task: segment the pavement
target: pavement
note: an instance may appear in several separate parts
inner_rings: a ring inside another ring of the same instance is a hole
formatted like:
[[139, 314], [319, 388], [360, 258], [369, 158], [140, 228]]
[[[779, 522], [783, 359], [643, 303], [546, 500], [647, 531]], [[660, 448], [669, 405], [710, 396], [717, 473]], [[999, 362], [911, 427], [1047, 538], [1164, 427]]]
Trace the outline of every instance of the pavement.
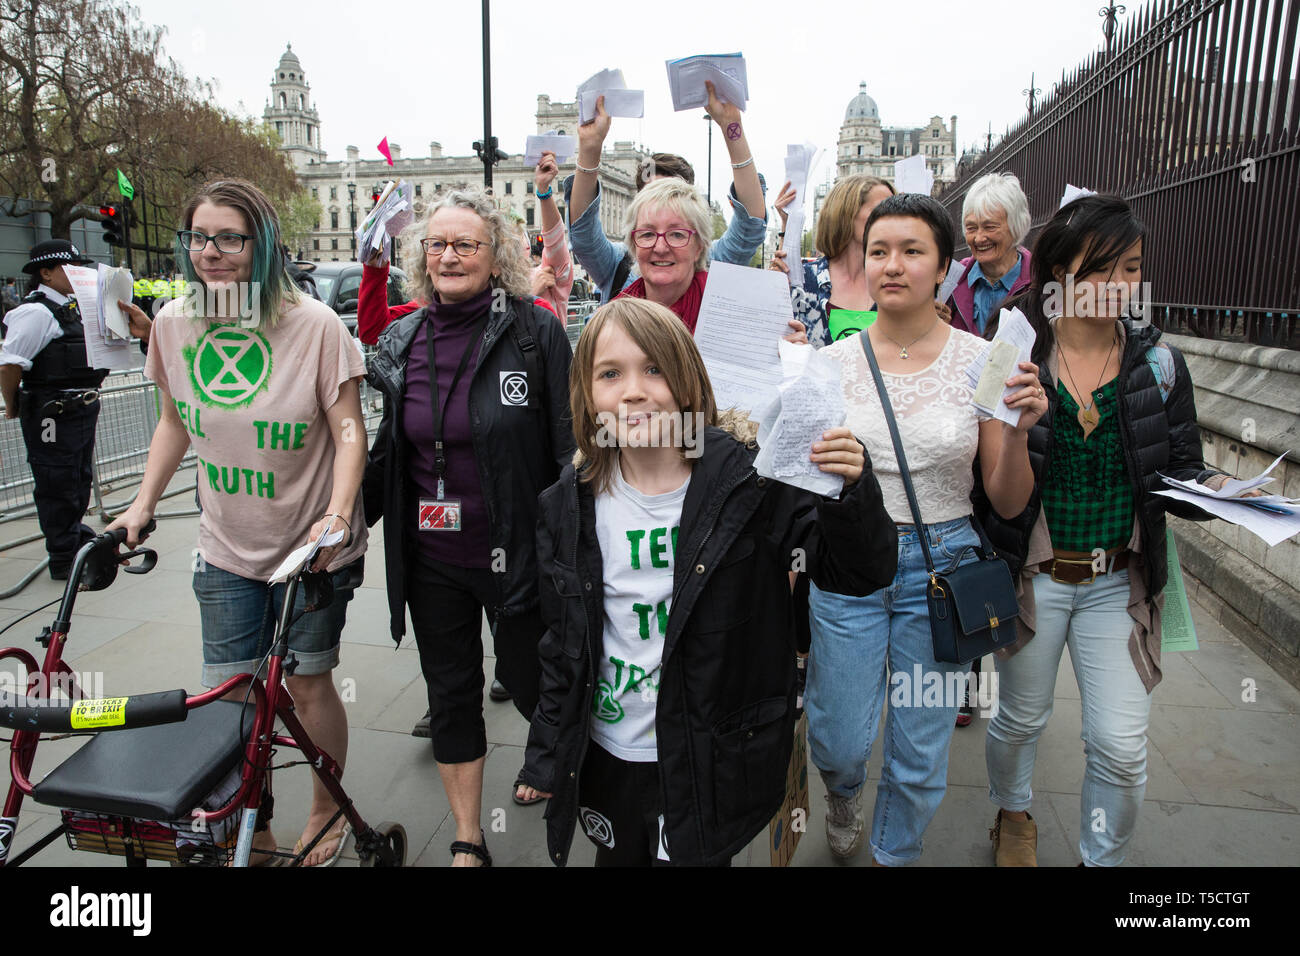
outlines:
[[[1199, 651], [1165, 655], [1165, 678], [1155, 691], [1149, 735], [1149, 777], [1145, 801], [1128, 858], [1130, 866], [1228, 866], [1295, 865], [1300, 855], [1300, 694], [1193, 600]], [[397, 649], [389, 637], [380, 530], [373, 528], [365, 580], [349, 607], [340, 664], [335, 674], [351, 725], [345, 787], [367, 821], [398, 821], [408, 835], [408, 865], [445, 866], [455, 829], [428, 741], [408, 733], [427, 708], [412, 632]], [[198, 692], [201, 654], [198, 610], [190, 584], [198, 518], [163, 518], [149, 543], [159, 554], [158, 567], [146, 576], [119, 575], [112, 588], [78, 596], [65, 660], [109, 696], [177, 688]], [[1039, 744], [1034, 783], [1040, 866], [1074, 866], [1077, 862], [1083, 758], [1078, 691], [1067, 655], [1063, 655], [1055, 691], [1055, 710]], [[528, 726], [511, 705], [491, 702], [484, 696], [488, 740], [482, 821], [496, 865], [548, 866], [542, 804], [520, 808], [511, 801], [512, 784], [522, 763]], [[946, 796], [927, 833], [919, 866], [986, 866], [992, 863], [988, 832], [995, 811], [988, 798], [984, 756], [985, 720], [977, 716], [972, 726], [954, 731]], [[310, 782], [305, 766], [275, 774], [276, 811], [273, 828], [282, 845], [291, 846], [305, 822]], [[829, 855], [824, 836], [824, 787], [812, 771], [807, 829], [792, 860], [793, 866], [870, 865], [865, 851], [849, 864], [839, 864]], [[63, 593], [44, 573], [18, 595], [0, 602], [0, 627]], [[0, 590], [17, 582], [45, 554], [40, 541], [0, 551]], [[58, 824], [58, 815], [28, 799], [21, 813], [13, 852], [19, 852]], [[120, 858], [71, 851], [60, 839], [33, 858], [32, 865], [120, 866]], [[54, 618], [53, 606], [14, 626], [0, 643], [39, 651], [32, 639]], [[33, 775], [38, 779], [85, 741], [75, 738], [41, 744]], [[769, 866], [766, 831], [733, 860], [736, 865]], [[36, 532], [34, 518], [0, 524], [0, 545]], [[570, 859], [573, 866], [591, 865], [594, 849], [579, 832]], [[183, 511], [193, 499], [184, 493], [162, 502], [162, 511]], [[492, 674], [491, 635], [484, 624], [485, 673]], [[878, 746], [869, 765], [869, 781], [879, 780]], [[350, 840], [339, 865], [357, 865]], [[869, 821], [875, 789], [870, 781], [864, 807]], [[172, 487], [193, 481], [193, 471], [181, 471]]]

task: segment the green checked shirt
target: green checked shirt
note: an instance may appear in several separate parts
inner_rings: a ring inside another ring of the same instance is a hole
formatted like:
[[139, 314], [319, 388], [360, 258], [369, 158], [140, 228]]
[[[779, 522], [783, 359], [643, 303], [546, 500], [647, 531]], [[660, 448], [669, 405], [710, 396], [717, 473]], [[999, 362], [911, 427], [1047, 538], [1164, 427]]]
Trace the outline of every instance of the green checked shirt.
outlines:
[[1097, 548], [1108, 550], [1125, 547], [1132, 537], [1135, 515], [1134, 501], [1123, 449], [1118, 407], [1117, 378], [1093, 393], [1101, 420], [1086, 441], [1077, 418], [1079, 406], [1062, 382], [1058, 384], [1059, 405], [1053, 421], [1053, 450], [1041, 495], [1053, 547], [1058, 550], [1090, 552]]

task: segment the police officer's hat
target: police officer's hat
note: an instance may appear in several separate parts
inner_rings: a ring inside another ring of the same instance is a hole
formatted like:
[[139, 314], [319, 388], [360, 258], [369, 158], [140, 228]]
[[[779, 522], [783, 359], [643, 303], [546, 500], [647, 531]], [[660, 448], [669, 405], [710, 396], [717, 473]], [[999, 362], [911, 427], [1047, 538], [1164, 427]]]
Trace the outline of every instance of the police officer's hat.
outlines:
[[63, 265], [86, 265], [93, 264], [94, 260], [84, 257], [70, 241], [61, 239], [50, 239], [38, 243], [29, 250], [30, 260], [21, 268], [24, 273], [35, 276], [40, 268], [50, 268]]

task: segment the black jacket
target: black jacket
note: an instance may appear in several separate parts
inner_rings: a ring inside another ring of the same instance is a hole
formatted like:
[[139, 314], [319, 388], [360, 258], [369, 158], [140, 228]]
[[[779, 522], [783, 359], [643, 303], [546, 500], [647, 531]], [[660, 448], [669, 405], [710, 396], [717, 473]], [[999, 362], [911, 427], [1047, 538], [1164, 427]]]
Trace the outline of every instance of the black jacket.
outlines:
[[[1140, 531], [1148, 592], [1154, 598], [1164, 587], [1167, 576], [1165, 511], [1193, 520], [1206, 520], [1213, 516], [1191, 505], [1152, 493], [1165, 487], [1159, 473], [1183, 480], [1200, 480], [1217, 472], [1205, 468], [1190, 376], [1182, 354], [1170, 346], [1175, 372], [1172, 389], [1164, 401], [1146, 352], [1160, 340], [1161, 332], [1153, 326], [1137, 327], [1125, 320], [1126, 338], [1118, 376], [1118, 390], [1121, 437], [1126, 459], [1126, 470], [1132, 487]], [[983, 490], [978, 466], [973, 500], [975, 512], [993, 544], [1017, 575], [1028, 551], [1029, 537], [1040, 513], [1042, 484], [1053, 448], [1053, 421], [1059, 405], [1056, 388], [1044, 361], [1038, 373], [1048, 401], [1048, 411], [1029, 429], [1028, 449], [1035, 482], [1028, 506], [1014, 519], [1002, 519], [991, 506]]]
[[[553, 482], [575, 451], [568, 401], [568, 381], [572, 352], [565, 333], [551, 312], [510, 296], [504, 309], [490, 314], [470, 385], [469, 411], [480, 482], [488, 509], [490, 546], [504, 558], [504, 570], [494, 575], [498, 590], [497, 615], [510, 616], [529, 610], [537, 605], [537, 567], [534, 547], [538, 495]], [[369, 382], [384, 394], [384, 412], [367, 464], [362, 489], [368, 526], [383, 518], [387, 589], [392, 637], [399, 644], [405, 632], [405, 568], [416, 546], [410, 518], [416, 490], [409, 479], [402, 413], [407, 358], [415, 336], [428, 312], [423, 308], [387, 326], [366, 375]], [[528, 381], [528, 391], [539, 399], [537, 408], [509, 404], [503, 396], [502, 373], [526, 370], [528, 365], [518, 340], [521, 331], [533, 335], [538, 345], [542, 382]]]
[[[861, 597], [892, 582], [896, 572], [897, 536], [870, 468], [835, 501], [757, 476], [752, 464], [756, 452], [718, 428], [709, 428], [683, 503], [672, 598], [664, 644], [655, 722], [666, 843], [676, 865], [723, 864], [767, 824], [782, 802], [793, 737], [795, 684], [792, 604], [787, 574], [802, 548], [812, 580], [825, 589]], [[595, 661], [601, 659], [603, 638], [602, 559], [596, 532], [593, 490], [571, 467], [541, 496], [538, 544], [545, 634], [541, 642], [541, 699], [533, 719], [522, 780], [553, 795], [547, 808], [549, 853], [558, 866], [566, 862], [577, 819], [577, 780], [589, 740]]]

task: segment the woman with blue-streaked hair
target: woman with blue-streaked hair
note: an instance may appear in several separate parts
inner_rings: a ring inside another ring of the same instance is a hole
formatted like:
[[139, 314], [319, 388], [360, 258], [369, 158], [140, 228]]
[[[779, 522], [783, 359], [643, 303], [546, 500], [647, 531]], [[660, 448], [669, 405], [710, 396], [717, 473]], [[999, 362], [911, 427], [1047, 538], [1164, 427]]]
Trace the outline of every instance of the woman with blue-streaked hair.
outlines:
[[[238, 674], [256, 672], [274, 634], [286, 585], [268, 583], [287, 553], [327, 531], [343, 531], [343, 539], [319, 551], [310, 570], [330, 572], [335, 593], [331, 607], [301, 617], [287, 636], [296, 667], [286, 679], [298, 714], [313, 741], [343, 765], [348, 745], [346, 714], [332, 680], [348, 603], [361, 580], [367, 533], [358, 492], [368, 449], [358, 393], [365, 366], [360, 351], [338, 316], [325, 305], [300, 293], [285, 270], [278, 219], [267, 197], [253, 183], [225, 179], [203, 185], [186, 204], [175, 252], [191, 293], [168, 304], [155, 319], [145, 373], [160, 389], [161, 409], [138, 498], [112, 526], [128, 528], [128, 543], [133, 545], [190, 446], [197, 452], [201, 514], [192, 585], [200, 607], [203, 646], [202, 684], [216, 688]], [[297, 853], [329, 824], [338, 807], [314, 776], [313, 800]], [[332, 864], [345, 845], [349, 829], [345, 823], [325, 834], [302, 862], [308, 866]], [[280, 862], [267, 822], [259, 819], [252, 864]], [[230, 696], [243, 700], [247, 688], [239, 687]]]

